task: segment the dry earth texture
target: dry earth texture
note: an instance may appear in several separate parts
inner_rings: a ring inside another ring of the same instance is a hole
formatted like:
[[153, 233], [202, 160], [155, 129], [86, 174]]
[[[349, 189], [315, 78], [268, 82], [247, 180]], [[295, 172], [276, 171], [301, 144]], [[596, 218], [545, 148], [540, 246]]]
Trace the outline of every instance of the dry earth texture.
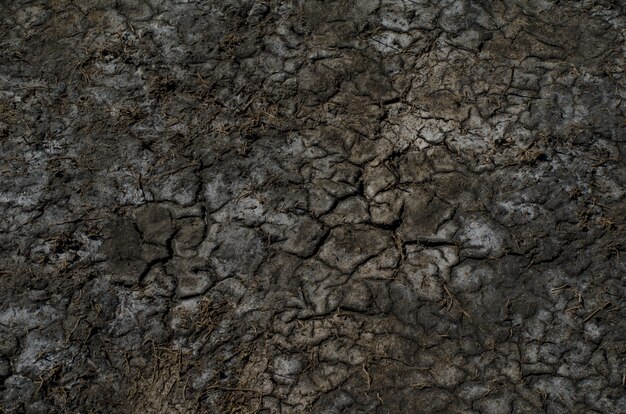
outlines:
[[460, 0], [214, 0], [210, 1], [160, 0], [0, 0], [0, 406], [5, 413], [625, 413], [626, 192], [626, 7], [622, 1]]

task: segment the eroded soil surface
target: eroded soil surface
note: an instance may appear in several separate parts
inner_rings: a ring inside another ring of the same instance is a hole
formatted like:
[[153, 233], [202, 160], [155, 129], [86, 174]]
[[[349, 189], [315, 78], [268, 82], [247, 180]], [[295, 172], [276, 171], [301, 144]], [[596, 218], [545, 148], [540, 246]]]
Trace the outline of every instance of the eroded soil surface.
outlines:
[[11, 413], [510, 413], [625, 413], [626, 136], [625, 11], [622, 1], [353, 0], [349, 1], [2, 0], [0, 6], [0, 411]]

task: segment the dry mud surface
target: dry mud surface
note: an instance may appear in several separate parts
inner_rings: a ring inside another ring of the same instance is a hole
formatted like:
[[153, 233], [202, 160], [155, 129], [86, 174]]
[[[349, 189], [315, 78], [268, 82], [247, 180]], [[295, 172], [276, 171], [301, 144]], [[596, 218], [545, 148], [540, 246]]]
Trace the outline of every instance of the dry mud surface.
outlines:
[[2, 0], [0, 6], [0, 411], [9, 413], [625, 413], [626, 136], [625, 7], [621, 1], [352, 0], [348, 1]]

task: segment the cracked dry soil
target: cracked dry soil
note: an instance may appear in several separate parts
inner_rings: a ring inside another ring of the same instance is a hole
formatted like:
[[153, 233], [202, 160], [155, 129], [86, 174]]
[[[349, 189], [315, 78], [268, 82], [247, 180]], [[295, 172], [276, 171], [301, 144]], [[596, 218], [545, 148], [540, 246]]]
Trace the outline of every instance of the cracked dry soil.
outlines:
[[621, 1], [463, 0], [216, 0], [212, 1], [134, 0], [2, 0], [0, 4], [0, 405], [5, 413], [625, 413], [626, 142], [625, 7]]

